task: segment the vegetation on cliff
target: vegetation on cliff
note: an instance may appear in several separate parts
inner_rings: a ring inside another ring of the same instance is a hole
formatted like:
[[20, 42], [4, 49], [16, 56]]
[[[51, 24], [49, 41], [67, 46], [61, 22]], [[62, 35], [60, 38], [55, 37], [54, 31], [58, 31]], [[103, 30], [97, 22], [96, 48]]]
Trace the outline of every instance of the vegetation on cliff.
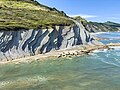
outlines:
[[69, 25], [73, 23], [66, 15], [63, 11], [59, 11], [55, 8], [51, 8], [43, 5], [34, 0], [0, 0], [0, 29], [3, 30], [7, 29], [24, 28], [28, 29], [35, 28], [39, 28], [48, 26], [61, 25]]
[[104, 23], [92, 22], [88, 22], [88, 26], [86, 26], [87, 30], [91, 31], [92, 29], [92, 32], [102, 32], [100, 31], [104, 32], [113, 31], [111, 32], [115, 31], [119, 31], [120, 29], [120, 24], [115, 23], [117, 24], [114, 23], [114, 22], [107, 23], [110, 21], [108, 21]]
[[73, 18], [78, 21], [80, 20], [86, 29], [87, 30], [90, 32], [101, 32], [114, 31], [119, 31], [120, 29], [120, 24], [108, 21], [103, 23], [93, 22], [89, 21], [91, 22], [89, 22], [83, 18], [82, 18], [79, 16]]

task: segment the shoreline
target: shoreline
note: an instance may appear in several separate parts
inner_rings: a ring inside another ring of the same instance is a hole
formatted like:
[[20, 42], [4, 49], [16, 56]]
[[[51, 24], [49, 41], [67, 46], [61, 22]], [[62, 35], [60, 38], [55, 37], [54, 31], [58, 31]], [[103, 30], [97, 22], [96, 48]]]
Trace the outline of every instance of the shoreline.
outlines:
[[120, 43], [110, 43], [108, 44], [106, 45], [108, 46], [120, 46]]
[[13, 64], [28, 63], [30, 63], [36, 61], [43, 61], [48, 59], [49, 58], [57, 58], [55, 59], [60, 58], [68, 58], [76, 56], [80, 56], [87, 55], [93, 51], [96, 50], [105, 49], [109, 49], [109, 46], [107, 45], [80, 45], [82, 46], [77, 46], [70, 49], [62, 50], [57, 50], [53, 51], [43, 54], [39, 54], [34, 56], [30, 56], [22, 58], [16, 59], [10, 61], [6, 61], [0, 62], [0, 64], [11, 64], [9, 63]]
[[61, 58], [68, 58], [76, 56], [80, 56], [87, 55], [90, 53], [93, 53], [94, 50], [98, 50], [109, 49], [107, 50], [114, 49], [109, 47], [112, 46], [120, 46], [120, 43], [110, 43], [106, 45], [82, 45], [74, 47], [70, 48], [72, 49], [58, 50], [52, 51], [44, 54], [40, 54], [33, 56], [29, 56], [17, 59], [16, 59], [9, 61], [4, 61], [0, 62], [0, 66], [2, 64], [15, 64], [26, 63], [30, 63], [36, 61], [41, 61], [48, 60], [50, 58], [56, 58], [54, 59]]

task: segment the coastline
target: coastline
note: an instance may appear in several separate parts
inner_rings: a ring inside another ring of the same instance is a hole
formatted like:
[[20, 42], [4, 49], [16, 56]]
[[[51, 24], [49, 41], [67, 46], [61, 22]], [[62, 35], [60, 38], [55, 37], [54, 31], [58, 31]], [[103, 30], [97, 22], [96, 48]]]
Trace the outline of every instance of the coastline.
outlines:
[[0, 62], [0, 64], [8, 64], [12, 63], [15, 64], [26, 63], [30, 63], [36, 61], [41, 61], [48, 60], [48, 58], [57, 58], [55, 59], [60, 58], [68, 58], [76, 56], [79, 56], [88, 55], [89, 53], [93, 53], [94, 50], [98, 50], [109, 49], [107, 50], [112, 49], [114, 49], [109, 47], [114, 46], [112, 47], [116, 46], [120, 46], [120, 43], [110, 43], [106, 45], [82, 45], [74, 47], [70, 48], [72, 49], [57, 50], [49, 52], [44, 54], [40, 54], [33, 56], [29, 56], [22, 58], [20, 58], [8, 61], [4, 61]]
[[70, 49], [62, 50], [57, 50], [53, 51], [43, 54], [39, 54], [34, 56], [30, 56], [22, 58], [16, 59], [10, 61], [6, 61], [0, 62], [0, 64], [8, 64], [12, 63], [15, 64], [26, 63], [30, 63], [36, 61], [41, 61], [48, 60], [48, 58], [68, 58], [76, 56], [80, 56], [87, 55], [93, 51], [96, 50], [105, 49], [109, 49], [109, 46], [107, 45], [79, 45], [81, 46], [77, 46]]

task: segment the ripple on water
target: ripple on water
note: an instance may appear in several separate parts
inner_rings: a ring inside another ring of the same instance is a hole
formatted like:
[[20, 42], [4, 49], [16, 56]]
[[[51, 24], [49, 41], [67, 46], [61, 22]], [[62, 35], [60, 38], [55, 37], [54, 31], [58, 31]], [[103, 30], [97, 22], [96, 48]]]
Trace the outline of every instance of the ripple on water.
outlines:
[[0, 89], [4, 89], [11, 88], [11, 87], [15, 88], [28, 87], [32, 85], [37, 84], [43, 83], [47, 81], [47, 78], [40, 76], [32, 76], [30, 77], [19, 77], [15, 80], [1, 81], [0, 82]]

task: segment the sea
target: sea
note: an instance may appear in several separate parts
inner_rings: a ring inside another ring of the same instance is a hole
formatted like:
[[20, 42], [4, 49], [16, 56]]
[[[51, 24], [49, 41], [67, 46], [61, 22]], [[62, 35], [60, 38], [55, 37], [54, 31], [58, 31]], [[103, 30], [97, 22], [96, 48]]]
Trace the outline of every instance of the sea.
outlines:
[[[96, 50], [89, 54], [89, 55], [73, 57], [71, 58], [49, 59], [44, 61], [35, 61], [30, 63], [12, 64], [6, 64], [0, 65], [0, 90], [120, 90], [120, 47], [110, 47], [115, 49], [108, 50], [104, 49], [105, 50]], [[104, 44], [120, 42], [120, 32], [104, 32], [102, 33], [96, 33], [95, 36], [98, 37], [103, 38], [107, 38], [100, 41], [104, 43]]]

